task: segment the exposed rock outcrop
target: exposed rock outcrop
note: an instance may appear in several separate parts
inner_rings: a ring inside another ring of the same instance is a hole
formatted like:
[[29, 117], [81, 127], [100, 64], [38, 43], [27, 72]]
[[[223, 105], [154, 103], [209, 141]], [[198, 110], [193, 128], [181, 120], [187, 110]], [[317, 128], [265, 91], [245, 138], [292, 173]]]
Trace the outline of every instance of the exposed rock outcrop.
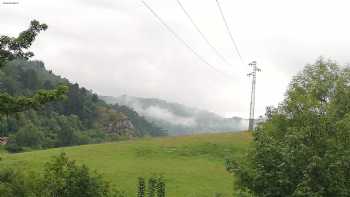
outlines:
[[101, 107], [97, 109], [97, 110], [99, 121], [102, 126], [104, 129], [108, 134], [116, 136], [121, 137], [131, 138], [136, 136], [135, 128], [130, 120], [129, 120], [127, 116], [120, 112], [115, 111], [115, 110], [103, 107]]
[[8, 137], [0, 137], [0, 145], [6, 145], [8, 142]]
[[135, 129], [133, 125], [129, 119], [128, 118], [128, 117], [123, 114], [120, 114], [120, 117], [107, 125], [106, 130], [109, 134], [115, 135], [128, 137], [131, 138], [135, 136]]

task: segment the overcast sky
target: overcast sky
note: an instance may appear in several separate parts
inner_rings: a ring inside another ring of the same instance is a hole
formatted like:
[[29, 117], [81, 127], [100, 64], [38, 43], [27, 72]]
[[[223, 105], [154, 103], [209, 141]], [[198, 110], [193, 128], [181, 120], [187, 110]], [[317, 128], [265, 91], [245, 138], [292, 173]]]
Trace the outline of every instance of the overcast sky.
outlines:
[[[158, 22], [139, 0], [14, 0], [20, 3], [15, 5], [0, 4], [0, 34], [15, 36], [27, 27], [30, 20], [36, 19], [49, 25], [49, 29], [40, 35], [33, 46], [36, 59], [43, 60], [47, 68], [101, 95], [118, 96], [124, 94], [135, 96], [160, 98], [215, 112], [224, 116], [234, 116], [249, 117], [250, 86], [250, 80], [246, 74], [251, 70], [248, 66], [241, 63], [231, 43], [218, 9], [215, 0], [181, 0], [184, 6], [210, 41], [232, 65], [228, 65], [222, 62], [198, 34], [175, 0], [147, 0], [148, 4], [198, 53], [217, 69], [219, 73], [201, 61]], [[289, 81], [305, 64], [314, 62], [319, 56], [329, 57], [343, 64], [350, 62], [350, 29], [349, 24], [350, 14], [348, 1], [329, 0], [220, 0], [222, 6], [245, 63], [255, 60], [263, 71], [257, 75], [256, 114], [263, 115], [267, 105], [277, 105], [283, 98]]]

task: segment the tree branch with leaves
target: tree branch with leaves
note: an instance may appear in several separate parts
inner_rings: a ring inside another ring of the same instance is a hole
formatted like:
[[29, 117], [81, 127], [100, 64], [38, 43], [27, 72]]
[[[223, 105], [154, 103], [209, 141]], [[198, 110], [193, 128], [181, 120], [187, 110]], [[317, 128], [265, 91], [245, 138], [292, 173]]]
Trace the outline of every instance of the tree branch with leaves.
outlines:
[[[39, 21], [33, 20], [30, 24], [29, 28], [18, 35], [18, 37], [0, 36], [0, 69], [4, 67], [10, 61], [17, 59], [23, 59], [28, 60], [35, 55], [29, 49], [39, 33], [46, 30], [49, 27], [45, 24], [41, 24]], [[63, 99], [68, 91], [68, 86], [60, 86], [53, 90], [41, 90], [31, 96], [13, 96], [5, 92], [0, 92], [0, 115], [4, 115], [8, 118], [9, 115], [16, 113], [25, 111], [31, 109], [37, 109], [41, 106], [49, 102], [55, 101]]]

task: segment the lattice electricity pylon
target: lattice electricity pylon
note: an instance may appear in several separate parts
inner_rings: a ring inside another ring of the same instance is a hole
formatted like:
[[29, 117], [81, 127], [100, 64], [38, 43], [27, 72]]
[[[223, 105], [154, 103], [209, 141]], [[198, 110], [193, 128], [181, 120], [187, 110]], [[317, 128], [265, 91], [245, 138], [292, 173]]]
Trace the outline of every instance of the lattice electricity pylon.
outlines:
[[254, 123], [255, 119], [254, 117], [255, 107], [255, 101], [256, 83], [256, 78], [257, 72], [261, 72], [261, 69], [257, 67], [257, 65], [256, 61], [254, 61], [248, 64], [248, 65], [252, 67], [253, 69], [253, 71], [248, 74], [249, 77], [252, 76], [251, 98], [250, 107], [249, 123], [249, 127], [248, 129], [249, 131], [253, 131], [254, 127]]

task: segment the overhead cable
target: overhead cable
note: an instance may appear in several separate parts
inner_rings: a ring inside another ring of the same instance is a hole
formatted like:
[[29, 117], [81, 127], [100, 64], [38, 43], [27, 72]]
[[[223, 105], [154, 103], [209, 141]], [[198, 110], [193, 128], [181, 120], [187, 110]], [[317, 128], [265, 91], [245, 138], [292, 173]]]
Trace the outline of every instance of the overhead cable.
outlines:
[[219, 0], [216, 0], [217, 5], [218, 7], [223, 20], [228, 33], [231, 40], [233, 44], [238, 56], [239, 56], [240, 60], [243, 63], [241, 64], [245, 64], [240, 52], [237, 44], [230, 29], [225, 16], [224, 14], [221, 6]]
[[232, 66], [232, 64], [228, 62], [226, 58], [213, 46], [209, 40], [201, 30], [197, 24], [195, 22], [189, 13], [185, 8], [181, 2], [180, 0], [177, 0], [177, 2], [181, 8], [182, 10], [190, 21], [202, 38], [206, 43], [214, 52], [221, 60], [230, 66]]
[[183, 44], [200, 60], [206, 65], [218, 73], [225, 76], [225, 77], [229, 77], [231, 80], [232, 78], [233, 77], [217, 69], [211, 64], [207, 61], [199, 54], [183, 39], [168, 25], [166, 23], [148, 4], [144, 1], [142, 1], [142, 2], [147, 9], [152, 13], [154, 17], [156, 17], [159, 21], [169, 32], [173, 34], [173, 36], [177, 39]]

